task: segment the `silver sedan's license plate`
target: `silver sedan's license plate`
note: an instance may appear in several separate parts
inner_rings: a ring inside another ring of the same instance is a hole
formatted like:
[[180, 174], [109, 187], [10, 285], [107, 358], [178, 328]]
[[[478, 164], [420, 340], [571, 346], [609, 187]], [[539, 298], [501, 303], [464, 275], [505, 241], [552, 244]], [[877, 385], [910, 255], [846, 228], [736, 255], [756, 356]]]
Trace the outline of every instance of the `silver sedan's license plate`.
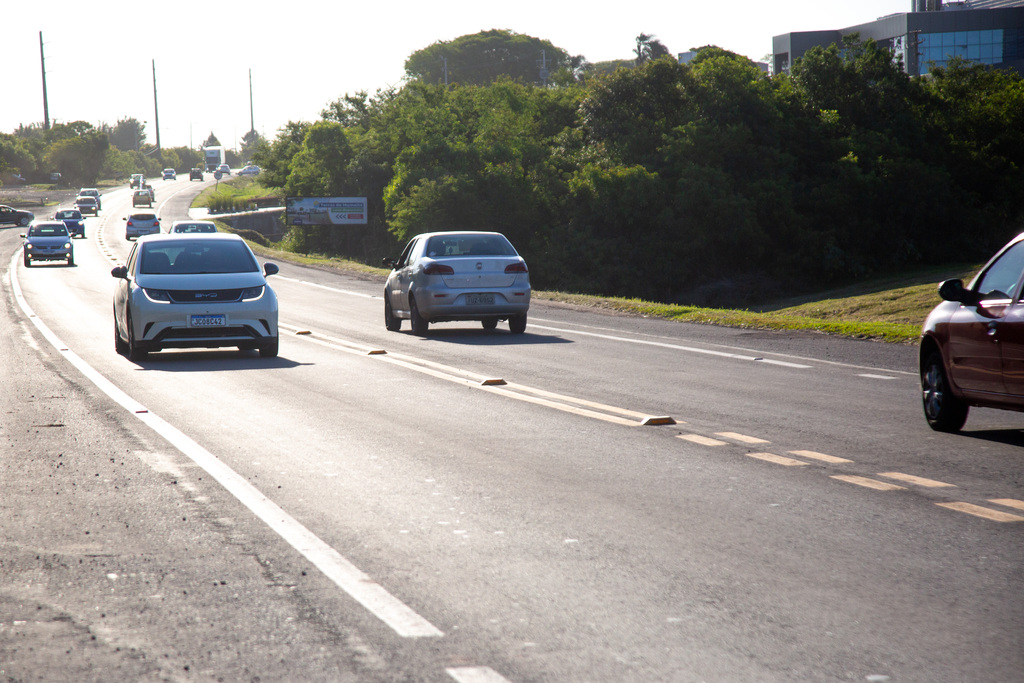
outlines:
[[190, 327], [211, 327], [226, 326], [226, 317], [222, 314], [216, 315], [194, 315], [190, 316]]
[[495, 295], [492, 293], [487, 293], [483, 294], [466, 294], [466, 305], [493, 305], [495, 302]]

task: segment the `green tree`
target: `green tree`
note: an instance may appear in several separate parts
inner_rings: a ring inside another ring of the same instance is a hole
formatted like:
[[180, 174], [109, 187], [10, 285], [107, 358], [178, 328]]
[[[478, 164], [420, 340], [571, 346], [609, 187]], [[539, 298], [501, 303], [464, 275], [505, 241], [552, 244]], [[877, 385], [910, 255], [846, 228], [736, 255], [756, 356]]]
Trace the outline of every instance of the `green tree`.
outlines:
[[111, 146], [123, 151], [139, 150], [146, 141], [145, 123], [131, 117], [119, 119], [115, 127], [105, 127]]
[[346, 196], [352, 193], [351, 180], [346, 172], [352, 156], [352, 151], [344, 128], [339, 124], [327, 121], [321, 121], [311, 125], [307, 131], [301, 147], [292, 159], [289, 173], [285, 188], [289, 195], [306, 196]]
[[626, 165], [654, 163], [660, 155], [658, 149], [665, 135], [676, 127], [693, 119], [697, 112], [693, 96], [695, 85], [690, 68], [669, 58], [645, 63], [635, 69], [621, 69], [591, 85], [588, 95], [581, 105], [581, 113], [589, 141], [604, 148], [612, 160]]
[[260, 181], [268, 187], [285, 187], [290, 173], [292, 160], [301, 151], [310, 123], [290, 121], [280, 129], [274, 141], [269, 143], [263, 142], [259, 143], [253, 153], [252, 160], [255, 164], [261, 167]]
[[91, 132], [80, 136], [61, 139], [51, 144], [45, 155], [46, 166], [62, 174], [64, 183], [72, 185], [93, 185], [99, 176], [109, 144], [106, 134]]
[[641, 33], [635, 40], [636, 43], [634, 48], [635, 60], [635, 65], [639, 65], [670, 55], [669, 49], [657, 39], [654, 35], [650, 35]]
[[258, 149], [263, 139], [261, 135], [256, 130], [251, 130], [241, 137], [241, 148], [239, 152], [239, 156], [243, 163], [247, 162], [251, 160], [254, 152]]
[[[1024, 78], [1012, 71], [995, 69], [961, 59], [953, 59], [945, 67], [932, 69], [924, 87], [933, 99], [928, 109], [929, 120], [934, 126], [933, 139], [944, 141], [941, 148], [946, 156], [945, 165], [949, 170], [955, 186], [969, 193], [975, 206], [985, 214], [983, 224], [978, 225], [974, 235], [991, 251], [1022, 228], [1018, 219], [1024, 206]], [[1007, 225], [1006, 230], [992, 231], [990, 225]]]
[[27, 176], [34, 173], [37, 165], [29, 147], [24, 140], [10, 134], [0, 134], [0, 175], [13, 174], [18, 173]]
[[581, 58], [572, 59], [567, 52], [544, 40], [506, 30], [493, 29], [447, 41], [440, 41], [411, 54], [404, 65], [408, 77], [429, 84], [443, 84], [484, 85], [505, 77], [525, 83], [539, 83], [542, 79], [540, 73], [542, 59], [549, 73], [564, 67], [572, 69], [579, 68]]

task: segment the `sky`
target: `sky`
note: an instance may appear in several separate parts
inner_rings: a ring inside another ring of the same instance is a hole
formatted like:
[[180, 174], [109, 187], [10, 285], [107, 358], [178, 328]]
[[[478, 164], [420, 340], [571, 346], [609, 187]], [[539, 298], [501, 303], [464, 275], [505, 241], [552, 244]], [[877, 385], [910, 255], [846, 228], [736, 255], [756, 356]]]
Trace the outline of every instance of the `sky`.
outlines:
[[243, 135], [252, 127], [271, 140], [288, 121], [317, 121], [326, 105], [349, 93], [401, 86], [408, 55], [431, 44], [490, 29], [504, 29], [546, 40], [572, 55], [582, 55], [590, 62], [632, 58], [637, 35], [654, 34], [673, 54], [712, 44], [762, 62], [771, 51], [773, 36], [791, 32], [836, 29], [865, 23], [886, 15], [910, 10], [912, 0], [671, 0], [648, 0], [638, 5], [583, 3], [554, 0], [412, 2], [408, 0], [348, 3], [305, 0], [232, 2], [184, 0], [129, 2], [49, 0], [6, 3], [0, 14], [0, 31], [5, 37], [0, 65], [0, 133], [11, 133], [21, 124], [41, 123], [44, 117], [40, 38], [42, 32], [50, 122], [85, 121], [97, 126], [132, 117], [145, 123], [148, 144], [156, 143], [156, 113], [162, 147], [199, 147], [212, 131], [226, 147], [237, 148]]

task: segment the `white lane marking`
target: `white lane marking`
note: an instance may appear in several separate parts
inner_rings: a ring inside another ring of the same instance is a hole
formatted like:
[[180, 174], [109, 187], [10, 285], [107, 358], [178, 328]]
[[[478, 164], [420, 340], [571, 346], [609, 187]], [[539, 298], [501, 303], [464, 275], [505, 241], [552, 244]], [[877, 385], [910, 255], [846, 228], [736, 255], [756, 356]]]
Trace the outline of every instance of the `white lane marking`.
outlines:
[[[809, 358], [791, 354], [773, 352], [771, 355], [783, 358], [787, 358], [816, 364], [872, 371], [883, 371], [898, 375], [917, 376], [918, 372], [885, 369], [817, 358]], [[708, 342], [709, 346], [739, 350], [753, 354], [761, 354], [761, 351], [744, 347], [725, 344], [719, 344]], [[541, 327], [535, 323], [544, 322], [563, 324], [576, 324], [562, 321], [554, 321], [541, 318], [531, 318], [531, 326]], [[586, 327], [614, 332], [619, 332], [613, 329], [577, 324], [581, 327]], [[755, 359], [761, 357], [755, 355]]]
[[964, 502], [953, 502], [949, 503], [936, 503], [937, 506], [998, 522], [1024, 522], [1024, 517], [1003, 512]]
[[[564, 325], [564, 321], [553, 321], [541, 318], [532, 318], [531, 327], [570, 334], [577, 334], [636, 344], [657, 346], [691, 352], [745, 360], [798, 369], [812, 369], [813, 365], [776, 360], [767, 360], [761, 355], [750, 355], [730, 353], [647, 340], [626, 338], [616, 335], [611, 335], [539, 325], [538, 322], [557, 322]], [[367, 294], [333, 287], [295, 278], [291, 278], [277, 274], [277, 278], [337, 293], [368, 299], [381, 299], [380, 295]], [[876, 369], [847, 363], [804, 357], [788, 354], [773, 353], [772, 355], [814, 363], [859, 369], [877, 370]], [[755, 354], [760, 352], [742, 347], [719, 344], [711, 344], [723, 348], [732, 348]], [[898, 375], [917, 376], [916, 372], [893, 370], [884, 370]], [[881, 375], [864, 375], [862, 376], [883, 379], [894, 379], [893, 377]], [[590, 326], [594, 329], [608, 329], [594, 327]]]
[[802, 461], [766, 452], [761, 452], [759, 453], [747, 453], [746, 455], [749, 457], [785, 466], [804, 466], [808, 464]]
[[850, 463], [854, 461], [843, 458], [808, 450], [794, 450], [788, 452], [791, 454], [835, 464], [846, 463]]
[[676, 438], [688, 441], [699, 445], [710, 446], [721, 446], [728, 445], [726, 442], [696, 434], [679, 434]]
[[[636, 344], [657, 346], [691, 352], [751, 361], [799, 369], [812, 369], [813, 365], [776, 360], [767, 360], [761, 355], [750, 355], [730, 353], [647, 340], [626, 338], [616, 335], [611, 335], [539, 325], [538, 322], [557, 322], [564, 325], [564, 321], [553, 321], [541, 318], [532, 318], [531, 327], [558, 332], [583, 335]], [[290, 278], [277, 274], [277, 278], [300, 284], [310, 286], [337, 293], [368, 299], [381, 299], [380, 295], [367, 294], [333, 287], [295, 278]], [[877, 370], [873, 368], [834, 361], [804, 357], [788, 354], [771, 353], [771, 355], [814, 363], [858, 369]], [[719, 344], [711, 344], [718, 347], [736, 349], [755, 354], [760, 352], [742, 347]], [[896, 370], [884, 370], [898, 375], [917, 376], [916, 372]], [[865, 374], [860, 376], [881, 379], [896, 379], [889, 375]], [[594, 327], [590, 326], [594, 329], [608, 329]]]
[[1024, 501], [1013, 499], [989, 499], [989, 502], [1021, 510], [1024, 510]]
[[864, 487], [882, 491], [889, 491], [906, 490], [904, 487], [879, 481], [865, 477], [854, 475], [832, 475], [831, 478], [837, 480]]
[[715, 435], [728, 439], [749, 444], [768, 444], [770, 441], [755, 437], [733, 432], [719, 432]]
[[880, 476], [927, 488], [934, 488], [955, 487], [955, 485], [943, 482], [898, 472], [883, 472], [877, 474]]
[[446, 673], [458, 683], [509, 683], [507, 679], [503, 677], [488, 667], [454, 667], [446, 669]]
[[336, 293], [344, 294], [357, 297], [371, 299], [378, 299], [382, 296], [366, 294], [349, 290], [345, 290], [300, 279], [283, 276], [278, 273], [275, 277], [279, 279], [329, 291]]
[[865, 378], [873, 379], [888, 380], [895, 380], [896, 378], [892, 376], [881, 375], [875, 374], [868, 374], [858, 374], [857, 376]]
[[443, 637], [442, 632], [402, 603], [260, 492], [243, 478], [193, 440], [136, 401], [64, 345], [61, 341], [35, 314], [22, 293], [16, 274], [17, 253], [15, 253], [9, 269], [10, 279], [15, 297], [22, 310], [44, 337], [76, 368], [108, 396], [168, 441], [214, 478], [229, 492], [344, 591], [403, 637]]
[[797, 369], [809, 369], [813, 366], [776, 360], [769, 360], [759, 356], [750, 356], [728, 352], [718, 351], [670, 343], [628, 338], [619, 336], [539, 325], [533, 323], [530, 327], [556, 332], [594, 337], [609, 340], [641, 345], [652, 346], [714, 356], [762, 363]]

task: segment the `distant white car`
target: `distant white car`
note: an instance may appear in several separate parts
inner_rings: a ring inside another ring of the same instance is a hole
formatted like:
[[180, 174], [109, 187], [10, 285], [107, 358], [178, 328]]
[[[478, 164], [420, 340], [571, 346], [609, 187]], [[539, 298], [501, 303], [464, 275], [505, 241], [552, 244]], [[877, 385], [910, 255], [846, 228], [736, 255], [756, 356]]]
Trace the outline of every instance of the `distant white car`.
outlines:
[[169, 233], [173, 234], [178, 233], [214, 233], [218, 232], [215, 223], [208, 221], [199, 221], [183, 220], [181, 221], [175, 221], [170, 228]]
[[97, 202], [97, 209], [101, 210], [102, 208], [101, 196], [99, 191], [95, 188], [81, 188], [78, 193], [78, 196], [90, 196], [96, 198]]
[[171, 168], [164, 168], [162, 174], [163, 172], [163, 180], [176, 180], [176, 173], [175, 169]]
[[218, 166], [217, 171], [223, 174], [227, 175], [231, 175], [231, 170], [228, 164], [225, 163]]
[[260, 167], [253, 165], [246, 166], [238, 172], [238, 175], [258, 175], [261, 171]]

